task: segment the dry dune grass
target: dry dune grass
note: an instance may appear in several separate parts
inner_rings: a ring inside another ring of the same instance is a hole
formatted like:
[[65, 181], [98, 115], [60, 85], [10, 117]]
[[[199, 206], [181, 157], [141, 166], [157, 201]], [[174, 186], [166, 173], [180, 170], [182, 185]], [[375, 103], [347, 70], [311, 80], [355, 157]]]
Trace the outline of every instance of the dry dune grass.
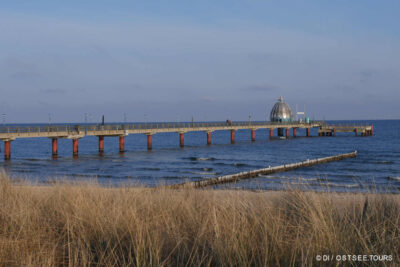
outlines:
[[[39, 186], [11, 183], [8, 177], [2, 173], [0, 180], [0, 264], [4, 266], [47, 266], [60, 265], [83, 266], [89, 265], [174, 266], [193, 265], [216, 266], [276, 266], [321, 265], [314, 257], [318, 254], [365, 254], [392, 255], [393, 261], [380, 263], [389, 265], [400, 262], [399, 248], [400, 244], [400, 200], [398, 195], [372, 194], [361, 194], [307, 193], [295, 190], [284, 192], [261, 192], [218, 190], [179, 190], [135, 188], [105, 188], [92, 183], [79, 185], [57, 184], [49, 186]], [[346, 263], [358, 265], [359, 261]], [[325, 264], [337, 265], [336, 261]]]

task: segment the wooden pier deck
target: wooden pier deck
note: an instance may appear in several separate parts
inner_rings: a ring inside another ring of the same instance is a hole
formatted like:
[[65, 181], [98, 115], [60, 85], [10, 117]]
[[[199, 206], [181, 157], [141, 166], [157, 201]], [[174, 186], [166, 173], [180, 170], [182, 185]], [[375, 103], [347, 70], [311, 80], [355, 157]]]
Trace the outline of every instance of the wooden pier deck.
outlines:
[[373, 125], [355, 125], [357, 124], [349, 125], [333, 125], [323, 124], [318, 131], [319, 136], [335, 136], [337, 132], [338, 133], [355, 133], [355, 135], [361, 134], [361, 136], [369, 136], [373, 134]]
[[52, 154], [55, 158], [58, 153], [58, 145], [57, 140], [60, 138], [72, 139], [73, 151], [74, 156], [78, 156], [78, 140], [86, 136], [98, 136], [99, 140], [99, 151], [101, 154], [104, 150], [104, 137], [119, 137], [119, 152], [124, 153], [125, 136], [132, 134], [143, 134], [147, 135], [147, 146], [148, 150], [152, 150], [152, 136], [158, 133], [175, 132], [179, 134], [179, 143], [182, 148], [184, 145], [184, 134], [188, 132], [206, 132], [206, 144], [211, 146], [211, 136], [212, 132], [221, 130], [230, 131], [231, 144], [235, 142], [235, 133], [239, 130], [251, 130], [251, 140], [255, 142], [255, 131], [262, 129], [268, 130], [270, 138], [273, 138], [275, 129], [282, 129], [286, 131], [281, 131], [287, 139], [290, 135], [289, 130], [293, 129], [292, 136], [297, 137], [297, 129], [306, 129], [306, 136], [309, 137], [311, 128], [318, 128], [319, 136], [326, 136], [335, 134], [336, 132], [351, 131], [359, 132], [363, 135], [372, 135], [373, 130], [373, 126], [354, 126], [345, 128], [333, 125], [327, 125], [322, 121], [312, 121], [308, 123], [302, 122], [279, 123], [269, 122], [228, 122], [196, 122], [174, 123], [151, 123], [119, 124], [89, 125], [77, 125], [65, 124], [67, 125], [27, 126], [22, 127], [16, 126], [6, 126], [0, 127], [0, 140], [4, 141], [4, 155], [5, 159], [10, 159], [11, 153], [11, 141], [20, 138], [36, 138], [43, 137], [52, 139]]

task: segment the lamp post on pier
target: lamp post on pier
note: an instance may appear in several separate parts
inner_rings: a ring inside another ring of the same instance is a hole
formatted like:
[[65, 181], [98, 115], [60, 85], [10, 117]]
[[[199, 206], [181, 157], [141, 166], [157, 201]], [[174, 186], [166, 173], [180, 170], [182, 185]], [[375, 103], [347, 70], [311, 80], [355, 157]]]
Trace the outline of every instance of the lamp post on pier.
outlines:
[[2, 123], [4, 127], [5, 125], [6, 119], [6, 115], [8, 114], [3, 113], [2, 116]]

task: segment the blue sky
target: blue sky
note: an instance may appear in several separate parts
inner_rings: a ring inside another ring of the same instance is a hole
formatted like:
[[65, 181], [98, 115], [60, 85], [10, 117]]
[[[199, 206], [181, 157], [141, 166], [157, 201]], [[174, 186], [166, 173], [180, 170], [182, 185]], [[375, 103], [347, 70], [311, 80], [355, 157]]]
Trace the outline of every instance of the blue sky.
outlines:
[[399, 119], [400, 85], [400, 1], [207, 1], [2, 1], [0, 8], [0, 113], [5, 115], [7, 122], [47, 122], [50, 114], [52, 122], [82, 122], [87, 114], [88, 120], [98, 122], [104, 113], [107, 121], [122, 121], [125, 113], [128, 121], [190, 121], [193, 115], [195, 120], [247, 120], [250, 114], [254, 120], [265, 120], [276, 99], [282, 94], [292, 108], [306, 106], [307, 115], [316, 119]]

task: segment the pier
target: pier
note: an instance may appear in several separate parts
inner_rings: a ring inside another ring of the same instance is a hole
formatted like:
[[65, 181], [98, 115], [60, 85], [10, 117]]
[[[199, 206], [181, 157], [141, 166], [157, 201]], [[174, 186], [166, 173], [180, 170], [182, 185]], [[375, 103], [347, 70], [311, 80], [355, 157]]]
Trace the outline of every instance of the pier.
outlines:
[[79, 139], [88, 136], [97, 136], [99, 153], [103, 153], [104, 149], [104, 137], [115, 137], [119, 138], [119, 152], [124, 154], [125, 148], [125, 137], [131, 134], [143, 134], [147, 136], [147, 149], [152, 151], [152, 136], [158, 133], [175, 132], [179, 134], [178, 142], [180, 147], [184, 147], [184, 135], [188, 132], [205, 132], [205, 144], [212, 145], [212, 133], [216, 131], [230, 131], [230, 142], [234, 145], [236, 131], [241, 130], [250, 130], [249, 140], [256, 141], [256, 130], [262, 130], [269, 131], [269, 138], [273, 139], [275, 129], [278, 136], [289, 139], [290, 135], [290, 131], [292, 128], [292, 137], [296, 138], [298, 135], [297, 129], [305, 129], [305, 136], [310, 137], [310, 128], [318, 128], [318, 136], [334, 136], [338, 132], [355, 132], [356, 136], [359, 132], [362, 136], [368, 136], [373, 135], [373, 126], [346, 126], [328, 125], [321, 121], [299, 122], [228, 122], [196, 122], [174, 123], [156, 123], [122, 124], [88, 125], [27, 126], [23, 127], [12, 126], [0, 127], [0, 138], [4, 143], [4, 158], [8, 161], [11, 157], [11, 142], [16, 139], [21, 138], [47, 138], [51, 139], [51, 150], [53, 157], [57, 157], [58, 151], [58, 139], [72, 139], [73, 156], [77, 158], [79, 151]]

